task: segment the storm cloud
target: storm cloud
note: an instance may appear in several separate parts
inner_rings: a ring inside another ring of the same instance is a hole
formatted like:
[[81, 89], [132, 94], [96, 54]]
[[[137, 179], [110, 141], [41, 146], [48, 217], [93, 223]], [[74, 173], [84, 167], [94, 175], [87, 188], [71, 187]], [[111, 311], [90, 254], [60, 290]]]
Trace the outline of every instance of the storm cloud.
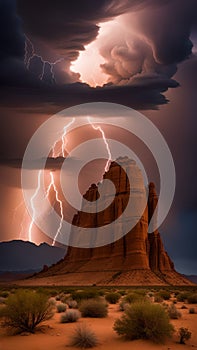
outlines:
[[[0, 15], [1, 48], [0, 63], [0, 83], [3, 87], [0, 100], [3, 105], [26, 107], [32, 104], [37, 105], [48, 103], [62, 107], [72, 106], [78, 103], [97, 101], [104, 101], [121, 103], [137, 109], [155, 109], [160, 105], [168, 102], [163, 93], [170, 88], [179, 86], [177, 82], [172, 79], [177, 69], [177, 63], [188, 58], [191, 54], [192, 46], [189, 36], [196, 20], [193, 14], [197, 4], [192, 0], [185, 2], [181, 0], [165, 1], [132, 1], [104, 0], [94, 3], [90, 0], [69, 2], [59, 1], [54, 8], [53, 1], [46, 1], [2, 0]], [[70, 71], [70, 63], [77, 58], [79, 52], [84, 50], [84, 46], [96, 39], [99, 29], [99, 24], [117, 17], [121, 20], [127, 30], [128, 39], [124, 42], [124, 27], [119, 40], [112, 39], [108, 44], [107, 40], [100, 48], [100, 53], [105, 59], [102, 69], [109, 75], [109, 83], [103, 87], [94, 89], [79, 81], [80, 76]], [[28, 45], [27, 37], [31, 41], [35, 49], [35, 56], [30, 62], [29, 70], [24, 63], [25, 49], [32, 50]], [[45, 72], [41, 81], [40, 77], [43, 64], [43, 60], [51, 62], [60, 61], [53, 67], [46, 63]], [[55, 82], [51, 74], [55, 73]], [[133, 28], [137, 35], [132, 34]]]

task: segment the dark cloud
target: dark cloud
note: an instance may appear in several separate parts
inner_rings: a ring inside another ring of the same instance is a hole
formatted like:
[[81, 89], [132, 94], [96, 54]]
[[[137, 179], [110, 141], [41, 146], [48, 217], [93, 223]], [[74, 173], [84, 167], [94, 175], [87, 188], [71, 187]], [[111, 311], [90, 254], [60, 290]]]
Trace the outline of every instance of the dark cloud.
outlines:
[[88, 85], [80, 83], [68, 84], [60, 87], [58, 86], [53, 87], [44, 85], [41, 90], [37, 88], [28, 90], [24, 87], [19, 90], [14, 88], [9, 88], [9, 95], [7, 91], [2, 91], [0, 98], [1, 104], [5, 106], [13, 106], [27, 107], [32, 104], [32, 107], [40, 103], [48, 103], [57, 105], [59, 107], [69, 107], [78, 104], [89, 102], [112, 102], [126, 105], [136, 109], [155, 109], [159, 105], [165, 104], [167, 100], [163, 94], [169, 87], [176, 87], [178, 86], [177, 82], [169, 79], [155, 77], [147, 78], [145, 76], [144, 80], [136, 81], [133, 85], [121, 86], [108, 85], [102, 88], [90, 88]]
[[45, 162], [45, 169], [56, 171], [54, 170], [60, 170], [65, 160], [67, 162], [72, 162], [73, 166], [78, 160], [72, 157], [69, 157], [65, 158], [60, 156], [55, 158], [51, 157], [29, 161], [30, 162], [26, 161], [25, 164], [22, 164], [23, 160], [22, 158], [14, 159], [1, 159], [0, 164], [0, 165], [5, 166], [12, 168], [21, 169], [23, 165], [24, 168], [28, 170], [36, 170], [43, 169], [43, 162]]
[[[192, 20], [189, 15], [194, 2], [191, 0], [183, 7], [186, 8], [187, 28], [181, 27], [182, 11], [175, 12], [175, 1], [133, 1], [103, 0], [96, 2], [89, 0], [66, 2], [68, 1], [59, 1], [54, 7], [54, 1], [31, 1], [17, 0], [17, 7], [18, 15], [16, 15], [15, 0], [1, 0], [0, 17], [2, 52], [0, 59], [0, 82], [3, 87], [1, 95], [1, 102], [5, 105], [19, 106], [37, 105], [47, 103], [51, 103], [60, 107], [70, 106], [79, 103], [95, 101], [105, 101], [121, 103], [137, 109], [155, 109], [159, 105], [167, 103], [167, 99], [162, 95], [168, 88], [179, 86], [176, 82], [171, 79], [176, 70], [176, 63], [187, 57], [192, 50], [188, 40], [189, 30]], [[136, 41], [135, 52], [117, 46], [112, 49], [116, 52], [115, 59], [122, 62], [122, 66], [128, 64], [132, 67], [125, 79], [121, 77], [110, 56], [106, 57], [106, 63], [102, 68], [109, 73], [115, 85], [121, 81], [120, 86], [107, 85], [102, 88], [91, 88], [85, 84], [73, 82], [79, 79], [79, 75], [69, 72], [69, 62], [78, 56], [79, 50], [83, 50], [84, 46], [96, 38], [98, 31], [98, 23], [126, 13], [131, 13], [137, 10], [137, 16], [142, 16], [143, 22], [142, 30], [153, 43], [151, 47], [145, 42]], [[45, 60], [63, 57], [64, 60], [54, 67], [55, 76], [62, 84], [56, 84], [52, 78], [51, 68], [49, 64], [42, 82], [39, 78], [43, 63], [38, 56], [34, 66], [32, 61], [28, 71], [24, 65], [25, 47], [25, 34], [32, 40], [39, 53]], [[173, 43], [177, 56], [170, 60], [168, 55], [173, 53], [171, 36], [175, 39]], [[168, 18], [175, 17], [173, 32], [177, 35], [171, 33], [171, 27]], [[158, 14], [164, 13], [164, 22], [159, 26]], [[160, 46], [162, 47], [167, 56], [162, 53]], [[180, 41], [183, 45], [178, 49]], [[182, 40], [178, 36], [180, 31]], [[165, 29], [168, 34], [164, 35]], [[152, 28], [148, 31], [148, 26]]]
[[172, 0], [168, 5], [161, 8], [157, 8], [152, 11], [149, 9], [144, 10], [139, 13], [138, 28], [141, 32], [145, 34], [153, 47], [155, 61], [165, 65], [176, 64], [189, 57], [191, 53], [192, 45], [190, 38], [191, 31], [196, 23], [197, 4], [195, 0], [183, 1], [185, 0]]
[[[157, 6], [158, 0], [98, 0], [100, 1], [85, 0], [69, 1], [59, 0], [54, 7], [54, 1], [50, 0], [44, 0], [40, 1], [36, 0], [29, 0], [28, 2], [24, 0], [18, 0], [17, 5], [18, 13], [22, 18], [25, 32], [33, 38], [46, 42], [61, 54], [63, 53], [68, 57], [73, 59], [78, 55], [78, 51], [84, 49], [84, 45], [86, 45], [96, 38], [99, 29], [98, 24], [100, 22], [105, 21], [131, 10], [135, 11], [139, 9], [143, 6], [148, 7], [151, 5]], [[162, 4], [160, 0], [158, 5]], [[164, 0], [163, 3], [168, 2]]]

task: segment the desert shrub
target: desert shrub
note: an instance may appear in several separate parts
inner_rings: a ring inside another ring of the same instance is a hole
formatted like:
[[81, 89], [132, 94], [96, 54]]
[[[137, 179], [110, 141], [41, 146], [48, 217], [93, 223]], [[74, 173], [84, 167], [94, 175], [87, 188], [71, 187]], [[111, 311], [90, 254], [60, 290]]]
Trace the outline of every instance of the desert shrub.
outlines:
[[124, 315], [120, 319], [116, 320], [114, 326], [114, 330], [120, 335], [125, 336], [128, 340], [141, 339], [149, 339], [155, 342], [162, 343], [166, 338], [171, 336], [173, 331], [173, 326], [169, 323], [169, 318], [162, 306], [154, 304], [147, 302], [140, 302], [129, 305], [131, 306], [126, 310]]
[[171, 292], [167, 290], [162, 290], [158, 292], [158, 296], [159, 295], [165, 300], [169, 300], [171, 296]]
[[189, 308], [189, 314], [195, 314], [195, 308]]
[[77, 301], [69, 298], [67, 299], [66, 300], [66, 304], [67, 304], [69, 308], [73, 309], [77, 309], [78, 307], [78, 305]]
[[141, 295], [142, 296], [146, 296], [147, 292], [147, 290], [140, 288], [141, 289], [136, 289], [132, 292], [135, 294]]
[[67, 308], [67, 305], [63, 303], [61, 303], [57, 305], [57, 312], [60, 313], [65, 312]]
[[74, 331], [74, 332], [71, 337], [70, 346], [76, 347], [78, 348], [85, 349], [94, 347], [98, 345], [98, 340], [94, 332], [90, 329], [85, 326], [87, 325], [79, 325]]
[[108, 293], [105, 297], [106, 301], [110, 303], [111, 304], [116, 304], [119, 300], [121, 296], [120, 294], [115, 292], [110, 292], [112, 293]]
[[108, 312], [107, 305], [107, 304], [100, 300], [96, 299], [88, 299], [90, 300], [86, 300], [82, 301], [82, 302], [79, 309], [81, 312], [83, 317], [87, 317], [100, 318], [106, 317]]
[[0, 297], [0, 304], [5, 304], [6, 300], [6, 298], [2, 297]]
[[168, 310], [167, 311], [170, 318], [171, 319], [177, 319], [181, 317], [181, 313], [179, 312], [174, 304], [171, 304], [168, 308]]
[[58, 295], [58, 291], [52, 288], [42, 287], [38, 287], [37, 289], [36, 287], [36, 292], [44, 294], [48, 296], [49, 297], [56, 297], [54, 296]]
[[68, 310], [63, 314], [61, 316], [60, 322], [63, 323], [69, 323], [76, 322], [81, 316], [80, 312], [77, 310]]
[[183, 301], [187, 300], [188, 296], [190, 293], [186, 291], [182, 292], [181, 291], [178, 295], [177, 293], [177, 301], [181, 302], [185, 302]]
[[126, 293], [126, 291], [121, 289], [122, 290], [118, 290], [118, 293], [122, 296], [124, 296]]
[[165, 308], [163, 309], [168, 310], [169, 307], [167, 303], [166, 302], [162, 302], [162, 304], [161, 305]]
[[56, 292], [53, 288], [43, 287], [37, 287], [35, 290], [36, 292], [40, 294], [44, 294], [49, 297], [55, 297], [58, 293], [57, 289]]
[[188, 303], [192, 304], [196, 304], [197, 302], [197, 293], [193, 293], [195, 294], [189, 294], [187, 298], [188, 302]]
[[171, 296], [171, 293], [169, 291], [165, 290], [162, 290], [160, 291], [155, 294], [155, 299], [156, 297], [159, 301], [156, 302], [160, 302], [164, 300], [169, 300]]
[[183, 327], [179, 328], [178, 334], [179, 336], [179, 343], [181, 344], [185, 344], [185, 341], [190, 339], [191, 337], [191, 332], [186, 328]]
[[33, 291], [29, 291], [19, 290], [14, 295], [10, 295], [6, 301], [6, 305], [2, 314], [3, 320], [4, 318], [3, 325], [6, 326], [11, 327], [20, 331], [26, 331], [34, 333], [36, 327], [41, 323], [46, 320], [50, 319], [53, 315], [53, 305], [49, 301], [47, 296], [40, 293], [37, 293]]
[[56, 297], [58, 293], [58, 291], [56, 290], [51, 289], [50, 291], [49, 289], [48, 295], [49, 293], [50, 297]]
[[119, 303], [119, 310], [122, 311], [126, 311], [126, 309], [131, 305], [123, 300]]
[[155, 294], [154, 298], [154, 302], [157, 303], [162, 303], [163, 301], [163, 299], [160, 295], [156, 294]]
[[132, 292], [134, 293], [130, 293], [125, 296], [123, 300], [127, 303], [131, 304], [132, 303], [140, 301], [142, 301], [146, 298], [142, 295], [137, 293]]
[[7, 291], [0, 291], [0, 297], [5, 298], [7, 298], [9, 296], [9, 292]]
[[91, 299], [99, 297], [99, 294], [97, 290], [91, 289], [87, 289], [89, 290], [77, 291], [72, 293], [71, 295], [72, 299], [76, 300], [77, 302], [81, 302], [82, 300]]
[[99, 289], [97, 292], [99, 296], [104, 296], [105, 295], [105, 291], [103, 289]]

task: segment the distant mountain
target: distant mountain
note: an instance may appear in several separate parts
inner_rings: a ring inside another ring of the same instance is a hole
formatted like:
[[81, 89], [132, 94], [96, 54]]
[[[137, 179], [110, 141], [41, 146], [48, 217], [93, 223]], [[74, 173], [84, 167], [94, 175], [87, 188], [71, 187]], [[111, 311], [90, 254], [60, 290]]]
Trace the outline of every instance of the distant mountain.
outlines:
[[39, 271], [37, 270], [28, 270], [30, 271], [21, 272], [17, 271], [17, 272], [12, 271], [14, 272], [8, 271], [10, 272], [1, 272], [0, 270], [0, 283], [3, 282], [3, 283], [7, 282], [16, 281], [22, 279], [24, 279], [31, 276], [35, 273]]
[[12, 240], [14, 241], [2, 242], [0, 244], [0, 272], [6, 271], [7, 272], [12, 271], [17, 272], [29, 272], [29, 270], [40, 271], [43, 267], [44, 264], [49, 266], [55, 263], [64, 257], [66, 252], [65, 249], [51, 246], [45, 243], [43, 243], [38, 246], [33, 243], [26, 241], [16, 240]]
[[194, 283], [196, 283], [197, 285], [197, 275], [185, 275], [185, 277]]

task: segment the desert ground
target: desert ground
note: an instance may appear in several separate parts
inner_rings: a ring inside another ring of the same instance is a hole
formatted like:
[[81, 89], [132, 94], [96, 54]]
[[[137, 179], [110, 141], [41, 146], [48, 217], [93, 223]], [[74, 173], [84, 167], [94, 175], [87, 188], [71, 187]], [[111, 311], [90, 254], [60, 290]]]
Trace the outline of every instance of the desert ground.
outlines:
[[[44, 322], [37, 330], [34, 335], [26, 332], [15, 335], [9, 333], [8, 329], [1, 327], [0, 330], [0, 350], [13, 350], [17, 349], [36, 350], [44, 350], [42, 349], [53, 350], [55, 349], [60, 350], [66, 349], [70, 350], [74, 348], [69, 345], [70, 341], [70, 337], [78, 324], [86, 324], [96, 335], [100, 343], [95, 347], [99, 350], [128, 350], [132, 349], [137, 350], [173, 350], [197, 348], [197, 306], [195, 305], [177, 301], [176, 306], [177, 310], [181, 312], [182, 317], [171, 321], [177, 331], [181, 327], [185, 327], [189, 329], [193, 336], [184, 345], [178, 344], [178, 336], [176, 330], [172, 339], [166, 341], [165, 344], [156, 344], [148, 340], [139, 340], [127, 341], [120, 337], [113, 329], [114, 321], [119, 318], [120, 318], [123, 313], [119, 308], [119, 304], [108, 304], [108, 316], [104, 318], [85, 318], [81, 317], [76, 323], [60, 323], [61, 313], [55, 312], [54, 316], [49, 320]], [[189, 308], [194, 308], [196, 313], [192, 314], [189, 313]], [[60, 301], [56, 301], [55, 297], [52, 297], [57, 306]], [[164, 303], [170, 304], [173, 300], [169, 300]], [[182, 309], [183, 305], [185, 305], [186, 309]]]

